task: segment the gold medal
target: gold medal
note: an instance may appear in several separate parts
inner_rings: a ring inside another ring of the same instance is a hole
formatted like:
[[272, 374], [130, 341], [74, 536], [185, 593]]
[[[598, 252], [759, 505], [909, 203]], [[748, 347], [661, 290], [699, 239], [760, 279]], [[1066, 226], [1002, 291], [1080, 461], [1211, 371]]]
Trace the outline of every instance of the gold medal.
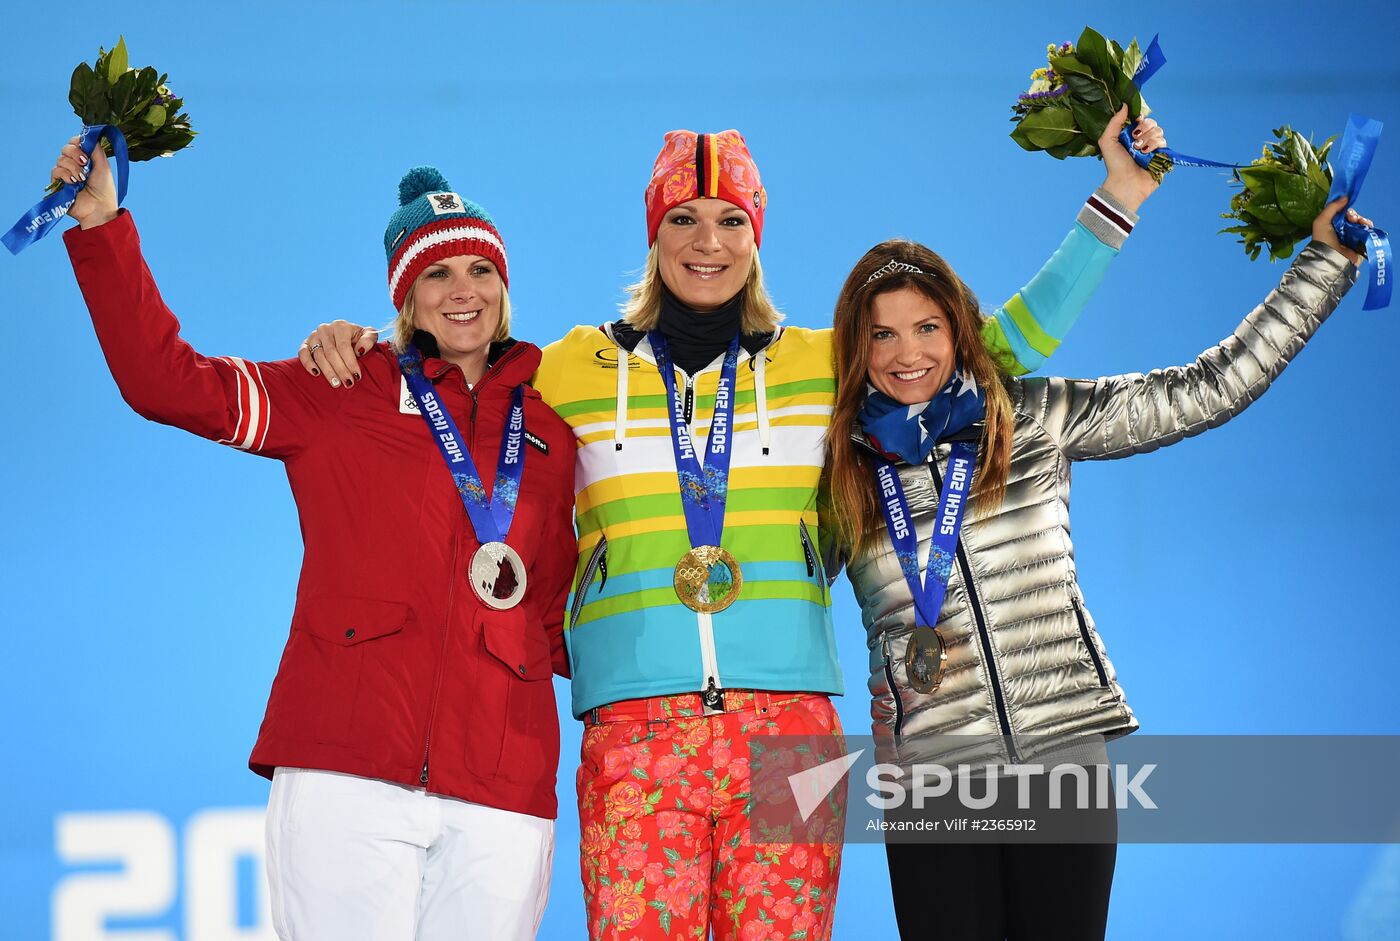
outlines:
[[734, 556], [722, 547], [705, 545], [696, 547], [687, 552], [675, 566], [674, 587], [680, 601], [694, 611], [714, 613], [729, 607], [738, 597], [742, 584], [741, 568]]
[[906, 648], [904, 660], [909, 686], [917, 692], [926, 695], [935, 691], [942, 681], [948, 657], [940, 631], [920, 624], [915, 629]]

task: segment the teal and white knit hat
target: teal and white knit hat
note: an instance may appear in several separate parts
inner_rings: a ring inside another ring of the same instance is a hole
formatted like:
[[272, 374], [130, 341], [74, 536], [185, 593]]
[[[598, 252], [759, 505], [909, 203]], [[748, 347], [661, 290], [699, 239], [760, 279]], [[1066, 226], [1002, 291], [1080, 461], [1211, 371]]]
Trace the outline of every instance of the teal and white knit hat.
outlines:
[[437, 168], [421, 165], [408, 171], [399, 184], [399, 208], [391, 217], [384, 236], [390, 294], [395, 311], [401, 309], [417, 276], [428, 266], [445, 258], [462, 255], [477, 255], [492, 260], [508, 290], [508, 276], [504, 244], [489, 214], [479, 205], [456, 194]]

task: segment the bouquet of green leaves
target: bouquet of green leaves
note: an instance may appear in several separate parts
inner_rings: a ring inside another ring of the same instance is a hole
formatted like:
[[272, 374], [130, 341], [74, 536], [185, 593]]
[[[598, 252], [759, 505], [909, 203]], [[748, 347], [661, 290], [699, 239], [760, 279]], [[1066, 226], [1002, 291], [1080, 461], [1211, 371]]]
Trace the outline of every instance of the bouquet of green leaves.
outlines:
[[1324, 208], [1332, 183], [1332, 173], [1326, 158], [1336, 137], [1328, 138], [1319, 149], [1310, 139], [1286, 126], [1273, 130], [1276, 140], [1265, 145], [1261, 156], [1249, 165], [1234, 172], [1235, 181], [1242, 187], [1231, 199], [1230, 212], [1222, 213], [1222, 218], [1239, 220], [1239, 224], [1222, 229], [1222, 233], [1238, 234], [1246, 252], [1253, 259], [1257, 259], [1266, 244], [1272, 261], [1292, 256], [1298, 241], [1310, 238], [1312, 221]]
[[[1144, 57], [1136, 39], [1125, 48], [1086, 26], [1076, 45], [1069, 42], [1047, 46], [1047, 66], [1032, 71], [1030, 88], [1019, 96], [1012, 109], [1016, 126], [1010, 136], [1027, 151], [1044, 151], [1058, 159], [1100, 155], [1097, 142], [1118, 110], [1126, 103], [1131, 121], [1147, 115], [1150, 111], [1133, 79]], [[1170, 167], [1170, 160], [1163, 155], [1154, 155], [1148, 169], [1159, 182]]]
[[[161, 156], [169, 156], [190, 144], [196, 132], [191, 129], [188, 115], [181, 111], [184, 101], [166, 86], [167, 76], [148, 66], [138, 69], [129, 67], [124, 37], [110, 52], [100, 48], [95, 64], [80, 63], [72, 74], [69, 100], [75, 112], [86, 125], [115, 125], [126, 139], [129, 161], [142, 161]], [[104, 137], [103, 148], [110, 157], [112, 151], [110, 143]], [[59, 184], [55, 181], [49, 191], [57, 190]]]

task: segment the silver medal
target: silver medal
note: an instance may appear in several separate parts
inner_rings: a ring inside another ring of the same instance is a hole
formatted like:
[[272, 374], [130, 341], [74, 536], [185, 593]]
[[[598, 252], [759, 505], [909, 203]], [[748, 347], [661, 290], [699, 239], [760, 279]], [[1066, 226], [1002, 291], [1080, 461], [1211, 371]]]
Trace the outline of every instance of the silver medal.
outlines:
[[510, 609], [519, 604], [526, 590], [526, 570], [522, 559], [515, 550], [503, 542], [494, 541], [481, 544], [472, 557], [469, 576], [473, 590], [484, 603], [493, 608], [500, 610]]

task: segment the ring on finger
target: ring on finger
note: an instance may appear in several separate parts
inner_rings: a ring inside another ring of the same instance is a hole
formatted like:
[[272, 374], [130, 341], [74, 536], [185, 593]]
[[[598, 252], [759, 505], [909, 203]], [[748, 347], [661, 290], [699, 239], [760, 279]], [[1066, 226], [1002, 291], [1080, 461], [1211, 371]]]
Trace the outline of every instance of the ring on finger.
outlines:
[[320, 342], [317, 342], [309, 347], [309, 352], [313, 353], [319, 349], [324, 345]]

